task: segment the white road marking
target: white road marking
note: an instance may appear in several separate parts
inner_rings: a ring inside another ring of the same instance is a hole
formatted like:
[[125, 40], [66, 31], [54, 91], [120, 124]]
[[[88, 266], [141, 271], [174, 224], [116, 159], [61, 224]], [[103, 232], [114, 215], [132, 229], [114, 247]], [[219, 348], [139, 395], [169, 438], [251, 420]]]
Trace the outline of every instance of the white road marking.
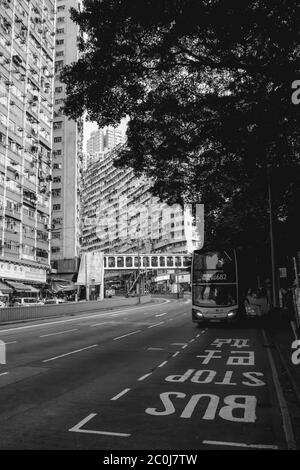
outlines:
[[141, 330], [137, 330], [135, 331], [134, 331], [130, 333], [114, 338], [113, 340], [117, 340], [131, 335], [135, 334], [139, 332], [141, 332]]
[[112, 398], [110, 399], [113, 400], [114, 400], [114, 401], [121, 397], [122, 396], [127, 393], [132, 389], [129, 388], [127, 388], [125, 389], [121, 392]]
[[182, 349], [184, 349], [189, 345], [185, 344], [183, 347], [182, 345]]
[[10, 344], [14, 344], [18, 342], [16, 341], [12, 341], [10, 342], [5, 342], [6, 345]]
[[[289, 449], [296, 450], [296, 444], [290, 417], [288, 408], [280, 383], [275, 364], [271, 353], [269, 348], [266, 348], [269, 361], [271, 368], [272, 376], [280, 408], [286, 441]], [[268, 341], [265, 330], [262, 330], [263, 339], [267, 345]]]
[[138, 379], [138, 381], [141, 381], [145, 379], [151, 375], [152, 375], [152, 372], [149, 372], [151, 373], [146, 374]]
[[150, 326], [147, 328], [152, 328], [160, 325], [164, 323], [164, 321], [161, 322]]
[[158, 317], [166, 315], [168, 313], [163, 313], [159, 314], [156, 314], [155, 317]]
[[154, 350], [152, 351], [157, 350], [165, 350], [165, 348], [160, 348], [152, 347], [148, 347], [147, 350]]
[[75, 354], [75, 353], [83, 351], [89, 349], [94, 348], [98, 346], [98, 344], [96, 344], [78, 350], [72, 351], [71, 352], [60, 355], [46, 360], [41, 361], [43, 362], [47, 362], [55, 360], [69, 355]]
[[274, 445], [254, 444], [237, 443], [233, 442], [215, 441], [206, 440], [202, 441], [203, 444], [220, 445], [228, 446], [232, 446], [248, 448], [269, 449], [278, 449], [278, 446]]
[[[55, 321], [36, 324], [10, 328], [8, 329], [0, 330], [0, 334], [17, 330], [20, 330], [33, 328], [46, 326], [63, 323], [75, 321], [79, 321], [83, 320], [97, 317], [109, 314], [109, 312], [100, 312], [102, 313], [85, 316], [80, 316], [80, 312], [76, 318]], [[128, 309], [117, 311], [120, 313], [129, 312], [146, 308], [157, 308], [157, 304], [153, 304], [155, 305], [147, 305], [130, 309]], [[165, 300], [161, 303], [165, 304], [170, 302], [170, 300]]]
[[172, 357], [176, 357], [180, 352], [181, 351], [179, 351], [175, 352], [172, 356]]
[[294, 336], [296, 340], [298, 339], [296, 330], [296, 326], [294, 321], [292, 321], [290, 322], [291, 326], [291, 327], [293, 331]]
[[57, 335], [61, 335], [62, 334], [74, 331], [78, 331], [78, 329], [73, 329], [69, 330], [65, 330], [61, 332], [51, 333], [52, 334], [41, 335], [40, 338], [45, 337]]
[[182, 346], [186, 344], [187, 343], [171, 343], [171, 345], [178, 346]]
[[161, 363], [158, 367], [162, 367], [169, 361], [165, 361]]
[[7, 372], [3, 372], [5, 373], [1, 373], [0, 376], [7, 375], [9, 373]]
[[175, 318], [171, 318], [170, 320], [169, 318], [169, 321], [173, 321], [174, 319]]
[[129, 437], [132, 435], [130, 434], [124, 433], [120, 433], [105, 431], [85, 430], [80, 428], [97, 415], [96, 413], [92, 413], [89, 415], [79, 423], [72, 428], [69, 429], [70, 432], [78, 432], [92, 434], [105, 435], [121, 437]]
[[90, 327], [94, 327], [107, 324], [108, 323], [112, 323], [110, 322], [101, 322], [103, 323], [99, 323], [90, 325]]
[[189, 341], [190, 343], [195, 341], [194, 337], [193, 339], [192, 339]]

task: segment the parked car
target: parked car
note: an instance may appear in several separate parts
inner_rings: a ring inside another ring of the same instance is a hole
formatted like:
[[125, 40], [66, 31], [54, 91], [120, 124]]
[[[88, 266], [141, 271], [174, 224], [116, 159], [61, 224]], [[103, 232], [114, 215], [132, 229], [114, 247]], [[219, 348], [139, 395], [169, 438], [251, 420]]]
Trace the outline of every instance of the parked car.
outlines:
[[15, 298], [13, 302], [13, 306], [30, 306], [43, 305], [44, 302], [41, 300], [36, 298], [30, 297], [23, 297], [25, 298], [18, 297], [20, 298]]
[[67, 302], [67, 300], [62, 298], [47, 298], [49, 299], [45, 299], [44, 304], [48, 304], [46, 305], [53, 304], [62, 304]]

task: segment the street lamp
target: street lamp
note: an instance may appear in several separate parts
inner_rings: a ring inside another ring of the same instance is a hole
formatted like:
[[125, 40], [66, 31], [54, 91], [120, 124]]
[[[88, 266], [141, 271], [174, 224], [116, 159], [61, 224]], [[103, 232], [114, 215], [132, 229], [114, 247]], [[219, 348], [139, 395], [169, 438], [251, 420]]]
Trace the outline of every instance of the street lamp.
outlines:
[[276, 279], [276, 270], [275, 257], [274, 240], [273, 217], [272, 199], [271, 182], [271, 166], [269, 165], [267, 166], [268, 188], [268, 195], [269, 217], [270, 240], [271, 261], [272, 283], [272, 304], [273, 308], [278, 306], [277, 298]]

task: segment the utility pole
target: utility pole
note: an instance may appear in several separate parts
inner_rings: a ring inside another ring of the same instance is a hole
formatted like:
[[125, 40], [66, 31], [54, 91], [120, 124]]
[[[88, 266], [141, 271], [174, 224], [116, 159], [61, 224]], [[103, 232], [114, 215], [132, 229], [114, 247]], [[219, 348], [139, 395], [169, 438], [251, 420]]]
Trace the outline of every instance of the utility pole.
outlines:
[[179, 282], [178, 267], [178, 257], [176, 257], [176, 272], [175, 277], [176, 275], [177, 292], [177, 299], [181, 298], [180, 297], [180, 286]]
[[137, 239], [138, 243], [138, 276], [138, 304], [142, 303], [141, 302], [141, 287], [140, 276], [141, 272], [140, 265], [140, 251], [139, 238]]
[[273, 218], [272, 198], [271, 183], [270, 172], [271, 170], [269, 165], [268, 168], [268, 196], [269, 214], [269, 218], [270, 240], [271, 263], [272, 279], [272, 307], [274, 308], [278, 306], [277, 296], [276, 279], [276, 269], [275, 256], [274, 241]]

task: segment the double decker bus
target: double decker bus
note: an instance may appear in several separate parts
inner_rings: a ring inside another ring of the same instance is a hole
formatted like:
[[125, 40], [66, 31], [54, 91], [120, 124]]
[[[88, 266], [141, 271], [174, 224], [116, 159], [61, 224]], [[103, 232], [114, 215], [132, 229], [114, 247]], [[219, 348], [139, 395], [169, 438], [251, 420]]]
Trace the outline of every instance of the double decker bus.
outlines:
[[238, 271], [237, 258], [235, 249], [220, 249], [218, 250], [204, 249], [193, 251], [191, 279], [192, 291], [192, 320], [197, 323], [226, 321], [229, 322], [236, 320], [238, 314], [239, 304], [238, 279]]

